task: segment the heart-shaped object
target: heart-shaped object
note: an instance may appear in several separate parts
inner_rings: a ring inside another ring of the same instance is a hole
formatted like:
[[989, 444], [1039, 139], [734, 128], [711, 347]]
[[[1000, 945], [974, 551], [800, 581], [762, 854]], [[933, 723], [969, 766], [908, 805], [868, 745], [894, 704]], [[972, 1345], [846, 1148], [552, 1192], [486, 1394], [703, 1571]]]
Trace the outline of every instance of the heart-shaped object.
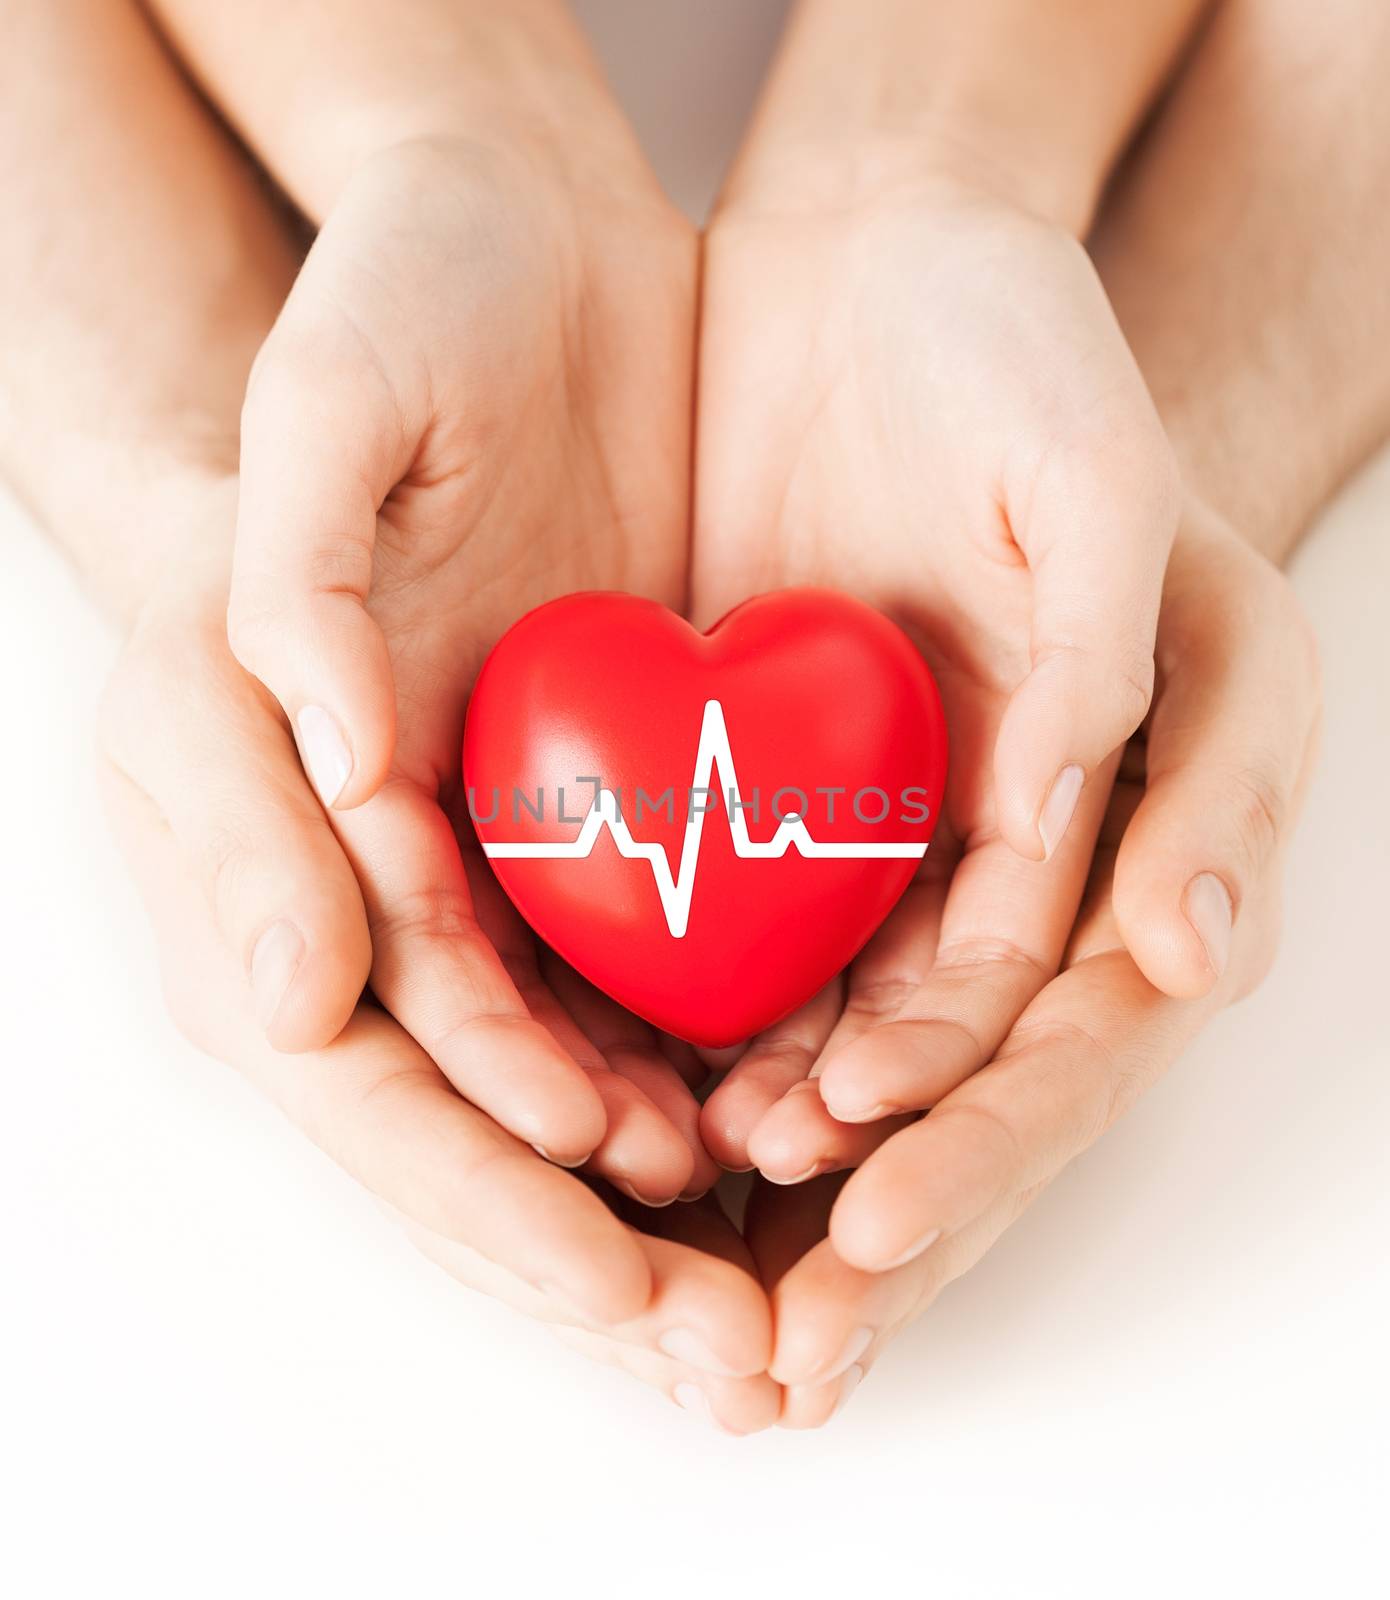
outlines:
[[876, 610], [838, 593], [804, 588], [764, 595], [736, 607], [705, 635], [656, 602], [614, 593], [578, 594], [543, 605], [520, 620], [498, 643], [480, 672], [470, 703], [464, 742], [464, 776], [473, 823], [499, 881], [531, 927], [586, 978], [636, 1014], [686, 1040], [711, 1047], [737, 1043], [792, 1011], [855, 957], [911, 881], [932, 835], [945, 783], [947, 742], [939, 695], [928, 667], [903, 632]]

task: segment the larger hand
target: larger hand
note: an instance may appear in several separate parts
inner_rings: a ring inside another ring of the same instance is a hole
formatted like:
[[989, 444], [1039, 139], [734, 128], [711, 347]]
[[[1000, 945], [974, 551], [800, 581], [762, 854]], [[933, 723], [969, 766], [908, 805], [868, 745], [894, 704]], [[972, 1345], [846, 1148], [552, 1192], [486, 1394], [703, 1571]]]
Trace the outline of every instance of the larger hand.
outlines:
[[[824, 1421], [893, 1335], [920, 1314], [945, 1285], [970, 1268], [1062, 1168], [1105, 1130], [1170, 1064], [1213, 1011], [1250, 990], [1266, 972], [1277, 941], [1282, 862], [1314, 751], [1319, 677], [1312, 635], [1284, 579], [1242, 541], [1203, 517], [1187, 526], [1175, 549], [1159, 636], [1160, 685], [1146, 742], [1137, 740], [1113, 796], [1087, 895], [1061, 974], [1034, 999], [986, 1068], [937, 1103], [929, 1115], [888, 1138], [835, 1195], [831, 1182], [762, 1195], [750, 1212], [749, 1239], [775, 1289], [777, 1344], [771, 1372], [789, 1386], [782, 1420], [802, 1427]], [[1167, 874], [1214, 862], [1241, 906], [1217, 988], [1201, 999], [1170, 999], [1148, 984], [1119, 940], [1117, 898], [1152, 891]]]
[[[766, 1426], [777, 1413], [778, 1390], [765, 1375], [771, 1340], [769, 1310], [744, 1249], [710, 1202], [626, 1218], [660, 1236], [637, 1232], [587, 1184], [547, 1163], [459, 1095], [423, 1049], [369, 999], [352, 1008], [348, 984], [362, 972], [319, 960], [314, 981], [337, 984], [352, 1014], [332, 1043], [290, 1055], [275, 1051], [248, 1006], [241, 940], [263, 896], [278, 894], [315, 914], [307, 930], [324, 934], [360, 927], [361, 901], [268, 695], [231, 657], [224, 635], [225, 590], [214, 569], [204, 583], [172, 586], [144, 611], [113, 680], [102, 723], [104, 788], [113, 820], [156, 928], [170, 1008], [182, 1029], [200, 1047], [246, 1074], [341, 1165], [377, 1195], [420, 1247], [462, 1281], [560, 1329], [590, 1355], [612, 1362], [736, 1433]], [[186, 505], [183, 522], [210, 548], [221, 542], [228, 484], [205, 503]], [[630, 1049], [652, 1052], [651, 1033], [630, 1020], [615, 1027]]]

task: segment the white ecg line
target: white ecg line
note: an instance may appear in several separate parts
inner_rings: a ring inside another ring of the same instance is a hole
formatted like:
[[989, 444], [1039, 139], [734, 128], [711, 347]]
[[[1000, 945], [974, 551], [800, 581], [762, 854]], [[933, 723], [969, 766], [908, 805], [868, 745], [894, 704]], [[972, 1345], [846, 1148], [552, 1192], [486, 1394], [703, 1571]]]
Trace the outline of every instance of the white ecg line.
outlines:
[[[673, 879], [666, 850], [660, 845], [634, 841], [611, 790], [599, 789], [576, 838], [570, 842], [484, 843], [485, 855], [495, 859], [581, 859], [589, 857], [601, 831], [607, 827], [622, 858], [645, 860], [651, 868], [671, 937], [680, 939], [686, 936], [706, 810], [689, 805], [677, 876]], [[921, 859], [927, 850], [926, 843], [819, 842], [812, 837], [798, 814], [787, 814], [771, 840], [763, 844], [750, 839], [742, 807], [726, 808], [735, 856], [741, 859], [770, 859], [783, 857], [793, 846], [803, 857], [815, 859]], [[691, 790], [709, 792], [711, 772], [717, 765], [724, 783], [724, 792], [742, 801], [721, 703], [713, 698], [705, 703]]]

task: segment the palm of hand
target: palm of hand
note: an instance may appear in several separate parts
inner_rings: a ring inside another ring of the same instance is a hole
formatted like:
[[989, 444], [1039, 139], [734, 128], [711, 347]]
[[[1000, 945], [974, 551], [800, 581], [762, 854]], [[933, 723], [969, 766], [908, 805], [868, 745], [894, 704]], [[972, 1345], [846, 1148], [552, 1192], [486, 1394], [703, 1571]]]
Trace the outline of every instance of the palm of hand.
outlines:
[[[886, 208], [847, 227], [843, 218], [738, 217], [714, 230], [708, 261], [693, 595], [705, 621], [751, 591], [797, 582], [845, 585], [896, 618], [923, 649], [943, 692], [953, 757], [943, 812], [921, 879], [848, 975], [847, 983], [753, 1048], [706, 1110], [705, 1134], [720, 1157], [786, 1179], [857, 1162], [899, 1122], [853, 1128], [832, 1119], [806, 1076], [826, 1056], [825, 1099], [854, 1121], [927, 1106], [986, 1061], [1018, 1013], [1056, 967], [1077, 907], [1106, 783], [1088, 784], [1067, 837], [1046, 864], [1025, 860], [1008, 846], [1043, 820], [1025, 799], [1055, 746], [1056, 721], [1035, 713], [1039, 638], [1039, 570], [1074, 533], [1057, 525], [1068, 513], [1083, 524], [1109, 496], [1116, 455], [1142, 475], [1167, 462], [1146, 398], [1084, 255], [1073, 242], [1027, 217], [974, 203]], [[1142, 664], [1136, 662], [1131, 727], [1143, 712]]]
[[[373, 988], [464, 1092], [510, 1128], [567, 1164], [596, 1150], [596, 1168], [636, 1195], [662, 1200], [707, 1187], [714, 1173], [696, 1138], [694, 1102], [645, 1029], [603, 1004], [567, 971], [541, 971], [541, 953], [476, 858], [458, 768], [470, 684], [486, 652], [516, 616], [560, 592], [620, 586], [678, 603], [685, 572], [689, 357], [695, 256], [690, 234], [644, 197], [571, 196], [542, 166], [478, 151], [410, 149], [363, 169], [323, 230], [254, 374], [247, 406], [238, 576], [244, 600], [266, 573], [261, 550], [288, 545], [283, 523], [298, 510], [321, 521], [323, 548], [294, 558], [320, 605], [348, 599], [349, 640], [330, 641], [349, 692], [356, 774], [375, 768], [370, 798], [332, 817], [362, 886], [374, 938]], [[234, 635], [240, 652], [292, 712], [294, 699], [256, 650], [278, 612], [274, 600]], [[285, 482], [285, 430], [310, 396], [325, 460], [292, 463]], [[527, 1018], [544, 1024], [549, 1041], [523, 1028]]]

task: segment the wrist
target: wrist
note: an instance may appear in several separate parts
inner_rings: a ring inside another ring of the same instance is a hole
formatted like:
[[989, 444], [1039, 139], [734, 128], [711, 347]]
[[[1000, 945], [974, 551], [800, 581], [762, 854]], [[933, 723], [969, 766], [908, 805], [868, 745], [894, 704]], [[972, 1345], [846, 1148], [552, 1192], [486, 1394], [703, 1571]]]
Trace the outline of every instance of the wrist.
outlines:
[[719, 200], [715, 217], [739, 213], [850, 213], [882, 205], [982, 203], [1014, 209], [1080, 238], [1087, 232], [1097, 201], [1103, 174], [1085, 164], [1060, 160], [1051, 152], [1016, 140], [1005, 130], [942, 114], [905, 129], [863, 125], [828, 139], [823, 128], [792, 125], [764, 132], [745, 149]]
[[[258, 87], [243, 70], [219, 86], [258, 150], [312, 219], [321, 223], [344, 186], [364, 165], [399, 149], [425, 146], [510, 152], [578, 177], [593, 170], [615, 184], [655, 185], [638, 143], [562, 0], [477, 0], [445, 7], [414, 0], [386, 27], [354, 34], [335, 23], [331, 6], [304, 8], [297, 45], [313, 57], [307, 66], [283, 54], [272, 62], [243, 61], [243, 69], [261, 67], [267, 82]], [[195, 40], [213, 54], [225, 38], [219, 30]]]
[[83, 586], [102, 611], [129, 634], [158, 619], [213, 615], [224, 625], [235, 525], [237, 485], [235, 474], [213, 465], [172, 465], [141, 487], [140, 493], [111, 499], [99, 526], [85, 518], [75, 527], [55, 529], [76, 563]]

